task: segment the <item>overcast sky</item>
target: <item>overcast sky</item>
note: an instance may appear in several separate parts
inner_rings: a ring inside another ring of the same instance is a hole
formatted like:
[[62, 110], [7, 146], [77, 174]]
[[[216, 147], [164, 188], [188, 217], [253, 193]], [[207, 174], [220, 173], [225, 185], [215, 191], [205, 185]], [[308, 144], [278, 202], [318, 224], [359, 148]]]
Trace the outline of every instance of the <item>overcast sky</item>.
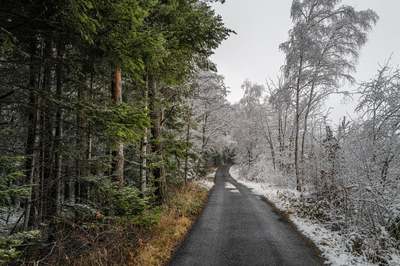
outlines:
[[[240, 99], [242, 94], [241, 85], [246, 78], [254, 82], [265, 84], [266, 79], [277, 77], [280, 68], [284, 62], [284, 55], [279, 49], [279, 44], [287, 39], [288, 31], [291, 26], [290, 15], [291, 0], [226, 0], [226, 4], [215, 4], [216, 11], [222, 15], [227, 26], [236, 31], [238, 35], [232, 35], [216, 52], [212, 59], [218, 66], [218, 70], [225, 78], [226, 84], [230, 87], [231, 93], [228, 99], [232, 102], [236, 102]], [[351, 5], [358, 9], [366, 9], [370, 8], [376, 11], [380, 17], [379, 21], [370, 34], [368, 43], [362, 50], [361, 55], [355, 76], [358, 82], [369, 79], [375, 74], [379, 63], [383, 63], [392, 55], [392, 65], [400, 65], [400, 0], [344, 0], [343, 3]], [[338, 120], [341, 115], [351, 114], [355, 104], [348, 101], [344, 103], [341, 97], [333, 97], [327, 102], [327, 106], [332, 107], [331, 114], [332, 120]], [[343, 88], [349, 90], [352, 88]]]

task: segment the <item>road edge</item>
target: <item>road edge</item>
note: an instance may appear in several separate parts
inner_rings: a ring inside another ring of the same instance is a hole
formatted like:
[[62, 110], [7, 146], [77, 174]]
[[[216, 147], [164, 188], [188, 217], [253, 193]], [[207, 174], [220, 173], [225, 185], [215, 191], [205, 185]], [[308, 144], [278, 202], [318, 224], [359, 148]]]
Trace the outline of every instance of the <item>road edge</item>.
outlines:
[[[210, 196], [213, 192], [215, 188], [215, 184], [211, 189], [208, 190], [208, 193], [206, 198], [203, 203], [203, 205], [200, 211], [196, 217], [194, 218], [192, 223], [180, 242], [174, 247], [174, 249], [171, 254], [170, 258], [166, 262], [164, 265], [170, 265], [171, 262], [175, 259], [177, 252], [180, 248], [184, 246], [184, 245], [187, 241], [194, 228], [198, 223], [199, 222], [199, 218], [203, 215], [205, 209], [209, 201]], [[214, 179], [214, 184], [215, 182], [215, 177]]]

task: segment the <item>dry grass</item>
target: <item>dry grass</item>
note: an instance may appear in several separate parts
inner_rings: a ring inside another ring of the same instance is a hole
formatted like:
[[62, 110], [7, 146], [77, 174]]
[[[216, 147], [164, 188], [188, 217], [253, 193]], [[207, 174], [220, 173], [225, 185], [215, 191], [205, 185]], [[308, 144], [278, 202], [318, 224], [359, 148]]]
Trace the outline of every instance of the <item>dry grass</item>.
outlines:
[[190, 184], [179, 189], [174, 189], [167, 204], [162, 207], [159, 218], [152, 224], [140, 227], [128, 221], [115, 221], [107, 223], [90, 223], [78, 225], [68, 225], [68, 229], [60, 227], [58, 240], [52, 248], [47, 248], [43, 254], [39, 253], [23, 262], [22, 265], [34, 265], [38, 263], [45, 265], [103, 266], [114, 265], [137, 265], [141, 266], [164, 265], [169, 261], [175, 249], [183, 239], [194, 221], [200, 213], [206, 201], [208, 193], [205, 189], [195, 184]]
[[197, 216], [201, 211], [204, 204], [207, 198], [207, 191], [194, 184], [191, 184], [186, 187], [176, 191], [168, 204], [163, 211], [160, 221], [155, 227], [151, 229], [151, 235], [144, 239], [139, 240], [140, 245], [134, 257], [128, 265], [152, 266], [165, 265], [169, 260], [175, 249], [183, 239]]

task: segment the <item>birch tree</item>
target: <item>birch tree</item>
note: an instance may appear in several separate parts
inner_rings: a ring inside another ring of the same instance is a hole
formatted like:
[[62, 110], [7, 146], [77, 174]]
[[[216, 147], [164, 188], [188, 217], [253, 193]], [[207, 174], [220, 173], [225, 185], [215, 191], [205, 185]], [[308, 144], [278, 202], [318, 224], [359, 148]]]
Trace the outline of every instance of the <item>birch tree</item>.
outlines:
[[[315, 106], [322, 101], [329, 95], [336, 91], [341, 81], [355, 82], [352, 73], [354, 72], [360, 48], [367, 42], [367, 34], [376, 22], [378, 18], [375, 12], [371, 10], [356, 11], [352, 6], [339, 5], [341, 0], [295, 0], [292, 5], [291, 16], [293, 26], [289, 33], [289, 40], [280, 46], [286, 57], [286, 62], [284, 66], [285, 78], [293, 92], [295, 104], [295, 117], [294, 164], [298, 191], [302, 188], [303, 169], [305, 148], [305, 137], [308, 131], [308, 122], [309, 116]], [[303, 122], [302, 136], [300, 136], [300, 122]]]

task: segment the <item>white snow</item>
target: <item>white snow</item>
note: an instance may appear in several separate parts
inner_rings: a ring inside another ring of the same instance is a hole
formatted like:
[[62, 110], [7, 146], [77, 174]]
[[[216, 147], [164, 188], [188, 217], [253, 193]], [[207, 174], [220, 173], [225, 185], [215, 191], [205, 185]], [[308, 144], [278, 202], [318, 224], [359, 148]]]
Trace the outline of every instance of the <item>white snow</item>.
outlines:
[[230, 189], [236, 189], [236, 187], [232, 184], [228, 182], [225, 182], [225, 188]]
[[197, 183], [198, 184], [203, 187], [207, 189], [208, 190], [209, 190], [214, 186], [214, 182], [207, 180], [204, 179], [196, 181]]
[[226, 187], [229, 191], [230, 189], [230, 192], [235, 193], [240, 193], [240, 192], [237, 188], [236, 186], [231, 183], [227, 182], [225, 182], [225, 189]]
[[196, 180], [196, 183], [208, 190], [210, 190], [212, 189], [214, 185], [214, 181], [213, 180], [215, 176], [216, 172], [216, 170], [214, 170], [211, 172], [204, 178]]
[[[298, 217], [288, 201], [285, 201], [283, 195], [293, 197], [299, 197], [300, 195], [297, 191], [281, 187], [272, 186], [265, 182], [255, 182], [246, 180], [240, 176], [240, 168], [236, 165], [230, 168], [230, 175], [239, 182], [251, 189], [255, 194], [265, 196], [270, 201], [279, 209], [287, 213], [289, 218], [304, 235], [314, 242], [321, 252], [323, 257], [327, 260], [327, 264], [335, 266], [366, 266], [379, 265], [369, 263], [365, 257], [357, 256], [346, 250], [346, 236], [342, 236], [337, 233], [327, 229], [324, 225], [308, 219]], [[400, 265], [400, 257], [393, 255], [389, 265]]]

